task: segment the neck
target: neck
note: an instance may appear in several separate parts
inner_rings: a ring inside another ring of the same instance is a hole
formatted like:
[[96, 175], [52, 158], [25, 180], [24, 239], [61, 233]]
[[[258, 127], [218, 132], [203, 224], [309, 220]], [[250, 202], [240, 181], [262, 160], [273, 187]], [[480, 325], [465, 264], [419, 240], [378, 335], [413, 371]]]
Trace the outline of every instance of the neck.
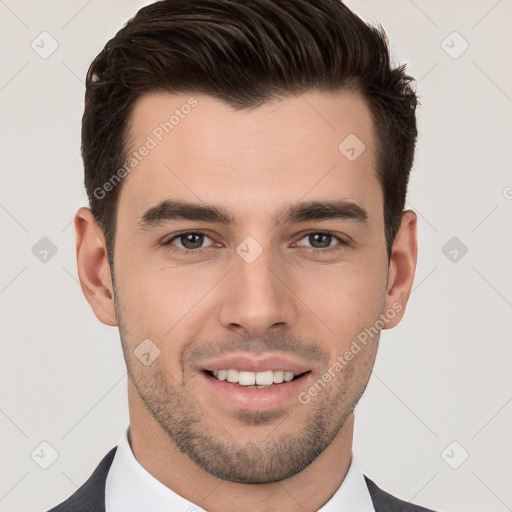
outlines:
[[263, 484], [241, 484], [222, 480], [208, 473], [194, 463], [186, 454], [182, 453], [149, 413], [138, 397], [130, 400], [130, 420], [129, 439], [132, 450], [137, 461], [153, 476], [163, 484], [184, 498], [210, 512], [233, 512], [241, 510], [278, 510], [284, 512], [294, 512], [299, 509], [304, 512], [315, 511], [322, 507], [338, 489], [344, 479], [350, 465], [351, 459], [354, 418], [353, 413], [349, 416], [331, 444], [304, 470], [290, 478], [278, 482]]

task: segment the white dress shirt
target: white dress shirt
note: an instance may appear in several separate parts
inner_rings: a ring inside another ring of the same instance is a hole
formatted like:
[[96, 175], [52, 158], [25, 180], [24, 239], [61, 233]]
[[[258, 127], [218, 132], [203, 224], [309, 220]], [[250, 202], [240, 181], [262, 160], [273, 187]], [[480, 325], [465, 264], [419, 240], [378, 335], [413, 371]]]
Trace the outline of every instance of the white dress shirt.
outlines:
[[[203, 509], [179, 495], [151, 475], [135, 458], [128, 440], [128, 426], [121, 437], [111, 466], [107, 476], [105, 492], [106, 512], [206, 512]], [[317, 511], [319, 512], [374, 512], [372, 501], [362, 473], [353, 455], [352, 460], [346, 476], [339, 488], [326, 504]]]

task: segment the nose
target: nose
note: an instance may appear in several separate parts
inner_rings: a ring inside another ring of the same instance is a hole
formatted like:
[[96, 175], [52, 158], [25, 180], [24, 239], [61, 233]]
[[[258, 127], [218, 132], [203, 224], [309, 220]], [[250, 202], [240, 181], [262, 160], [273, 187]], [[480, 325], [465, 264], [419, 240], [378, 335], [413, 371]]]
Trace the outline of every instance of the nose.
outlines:
[[220, 322], [224, 327], [233, 331], [245, 330], [247, 335], [253, 338], [262, 338], [269, 329], [284, 328], [289, 328], [294, 324], [297, 314], [297, 298], [293, 295], [291, 279], [283, 270], [283, 266], [278, 264], [277, 259], [273, 257], [270, 249], [265, 249], [255, 261], [249, 262], [236, 255], [234, 259], [234, 267], [227, 277], [223, 292], [223, 300], [220, 310]]

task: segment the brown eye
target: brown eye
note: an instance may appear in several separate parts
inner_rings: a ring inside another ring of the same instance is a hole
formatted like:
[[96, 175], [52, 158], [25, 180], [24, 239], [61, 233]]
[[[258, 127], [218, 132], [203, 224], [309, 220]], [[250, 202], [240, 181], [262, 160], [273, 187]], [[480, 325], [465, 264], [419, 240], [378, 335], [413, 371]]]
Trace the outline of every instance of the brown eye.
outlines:
[[168, 240], [164, 245], [173, 245], [178, 248], [186, 250], [191, 251], [204, 248], [209, 246], [204, 246], [205, 239], [210, 239], [206, 234], [199, 232], [185, 232], [177, 235]]
[[[318, 232], [313, 232], [315, 233], [310, 233], [304, 236], [301, 240], [307, 240], [309, 245], [300, 244], [301, 246], [306, 247], [310, 247], [313, 249], [318, 250], [333, 249], [337, 248], [337, 245], [346, 245], [343, 239], [335, 235], [330, 233]], [[339, 242], [335, 245], [332, 242]]]
[[316, 233], [308, 236], [308, 240], [313, 247], [318, 248], [326, 248], [330, 246], [333, 238], [332, 235], [320, 233]]

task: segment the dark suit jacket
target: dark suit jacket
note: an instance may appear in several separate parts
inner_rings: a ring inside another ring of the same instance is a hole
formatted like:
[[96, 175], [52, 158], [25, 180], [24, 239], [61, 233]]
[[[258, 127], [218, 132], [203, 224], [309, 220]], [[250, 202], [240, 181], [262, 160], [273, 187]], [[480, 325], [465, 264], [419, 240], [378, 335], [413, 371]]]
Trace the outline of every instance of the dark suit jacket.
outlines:
[[[114, 457], [117, 447], [114, 447], [102, 460], [87, 481], [65, 501], [47, 512], [105, 512], [105, 488], [106, 478]], [[431, 510], [402, 501], [383, 491], [371, 480], [365, 476], [366, 481], [373, 503], [376, 512], [433, 512]]]

